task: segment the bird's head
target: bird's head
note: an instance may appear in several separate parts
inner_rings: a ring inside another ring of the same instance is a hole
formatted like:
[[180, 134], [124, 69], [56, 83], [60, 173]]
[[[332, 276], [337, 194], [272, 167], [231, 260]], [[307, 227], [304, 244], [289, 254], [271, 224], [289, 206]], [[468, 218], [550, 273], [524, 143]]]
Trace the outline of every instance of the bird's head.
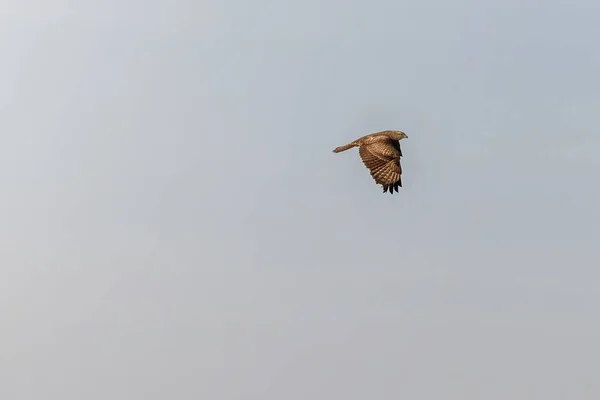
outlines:
[[404, 139], [409, 137], [402, 131], [394, 131], [395, 135], [396, 133], [397, 140], [399, 140]]

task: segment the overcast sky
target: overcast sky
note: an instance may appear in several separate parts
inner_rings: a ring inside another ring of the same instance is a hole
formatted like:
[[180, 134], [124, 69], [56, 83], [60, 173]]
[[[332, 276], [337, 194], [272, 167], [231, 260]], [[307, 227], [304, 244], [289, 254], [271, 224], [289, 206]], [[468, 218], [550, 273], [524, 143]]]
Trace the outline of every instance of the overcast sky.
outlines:
[[[457, 400], [594, 400], [600, 398], [600, 313], [600, 173], [598, 124], [600, 104], [600, 14], [594, 1], [470, 0], [275, 1], [7, 0], [0, 7], [0, 40], [2, 52], [0, 140], [0, 398], [14, 400], [185, 400], [362, 400], [366, 399]], [[403, 129], [403, 187], [397, 195], [382, 194], [354, 150], [334, 155], [330, 150], [366, 134], [386, 129]]]

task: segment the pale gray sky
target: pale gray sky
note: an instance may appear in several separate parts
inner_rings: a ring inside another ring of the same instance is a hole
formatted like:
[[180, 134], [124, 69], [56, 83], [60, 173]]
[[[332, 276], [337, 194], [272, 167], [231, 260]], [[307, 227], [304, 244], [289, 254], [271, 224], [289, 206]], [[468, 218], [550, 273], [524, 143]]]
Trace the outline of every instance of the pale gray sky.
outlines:
[[[438, 0], [304, 1], [20, 1], [3, 1], [0, 17], [2, 43], [0, 184], [3, 189], [0, 231], [0, 398], [14, 400], [196, 399], [225, 400], [387, 399], [436, 400], [599, 399], [600, 211], [598, 111], [600, 106], [600, 14], [594, 1]], [[354, 151], [333, 155], [332, 148], [381, 129], [402, 129], [410, 137], [403, 142], [404, 189], [393, 196], [381, 194]]]

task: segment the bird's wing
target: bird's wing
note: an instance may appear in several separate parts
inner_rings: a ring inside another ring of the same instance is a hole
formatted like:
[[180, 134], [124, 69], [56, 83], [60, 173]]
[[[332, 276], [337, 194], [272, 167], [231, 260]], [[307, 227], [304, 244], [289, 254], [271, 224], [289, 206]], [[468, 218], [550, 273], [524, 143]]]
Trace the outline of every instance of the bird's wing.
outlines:
[[359, 146], [359, 153], [364, 164], [369, 170], [371, 175], [377, 184], [382, 184], [384, 188], [384, 192], [388, 190], [392, 191], [394, 189], [398, 192], [398, 187], [402, 187], [401, 177], [402, 171], [400, 163], [400, 156], [399, 152], [395, 147], [391, 141], [378, 141]]
[[402, 157], [402, 153], [400, 145], [400, 141], [398, 140], [392, 140], [391, 142], [394, 147], [398, 152], [400, 157]]

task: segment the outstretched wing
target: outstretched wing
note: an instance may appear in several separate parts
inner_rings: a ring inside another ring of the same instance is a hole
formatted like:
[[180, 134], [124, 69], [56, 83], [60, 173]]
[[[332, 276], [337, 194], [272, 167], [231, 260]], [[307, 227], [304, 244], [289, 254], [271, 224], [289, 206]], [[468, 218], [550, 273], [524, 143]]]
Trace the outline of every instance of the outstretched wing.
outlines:
[[361, 145], [359, 148], [359, 153], [364, 164], [369, 170], [371, 175], [377, 184], [382, 184], [384, 192], [390, 191], [391, 194], [395, 189], [398, 193], [398, 188], [402, 186], [401, 177], [402, 171], [400, 163], [401, 154], [399, 150], [395, 145], [393, 140], [383, 140]]

